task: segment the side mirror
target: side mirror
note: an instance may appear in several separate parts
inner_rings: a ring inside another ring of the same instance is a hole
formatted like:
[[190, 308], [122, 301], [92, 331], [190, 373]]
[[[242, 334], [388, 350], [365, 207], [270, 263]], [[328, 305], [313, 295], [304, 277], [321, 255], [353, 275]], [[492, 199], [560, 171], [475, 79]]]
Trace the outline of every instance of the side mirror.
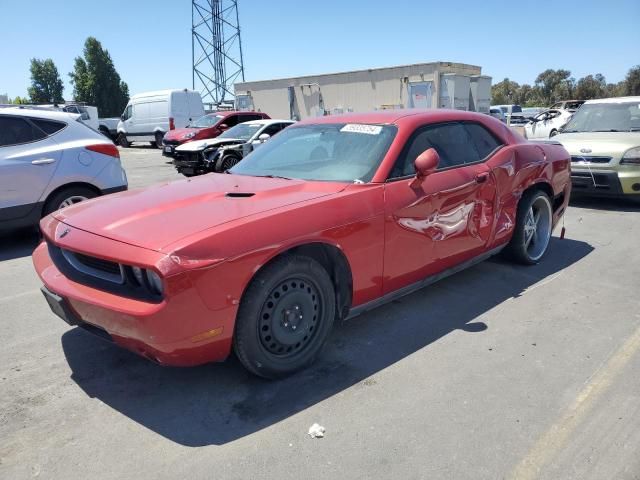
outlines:
[[419, 187], [424, 179], [429, 175], [433, 173], [437, 168], [440, 160], [439, 155], [434, 148], [429, 148], [429, 149], [420, 154], [415, 160], [414, 165], [416, 173], [415, 179], [412, 181], [411, 186], [413, 188]]
[[259, 135], [258, 140], [263, 143], [267, 141], [270, 137], [270, 135], [266, 133], [261, 133], [263, 134]]
[[124, 112], [122, 115], [121, 113], [120, 120], [124, 122], [125, 121], [125, 117]]
[[219, 125], [219, 129], [223, 131], [229, 129], [229, 126], [228, 125], [223, 123]]

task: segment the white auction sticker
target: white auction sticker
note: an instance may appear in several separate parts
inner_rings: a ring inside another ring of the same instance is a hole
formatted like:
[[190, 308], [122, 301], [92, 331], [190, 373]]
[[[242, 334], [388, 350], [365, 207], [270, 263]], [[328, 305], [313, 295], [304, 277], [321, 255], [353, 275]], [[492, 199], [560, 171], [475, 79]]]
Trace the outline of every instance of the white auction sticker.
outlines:
[[360, 124], [347, 124], [339, 131], [343, 132], [360, 133], [372, 135], [379, 135], [381, 131], [383, 126]]

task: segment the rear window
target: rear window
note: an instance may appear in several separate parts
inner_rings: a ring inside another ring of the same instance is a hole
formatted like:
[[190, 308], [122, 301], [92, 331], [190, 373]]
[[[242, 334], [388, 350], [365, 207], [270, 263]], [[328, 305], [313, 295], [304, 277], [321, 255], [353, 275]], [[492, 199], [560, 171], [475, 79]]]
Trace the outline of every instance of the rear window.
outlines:
[[51, 135], [63, 129], [66, 125], [65, 123], [56, 121], [40, 119], [33, 119], [32, 117], [31, 121], [47, 135]]
[[513, 105], [511, 109], [512, 113], [522, 113], [522, 108], [518, 105]]

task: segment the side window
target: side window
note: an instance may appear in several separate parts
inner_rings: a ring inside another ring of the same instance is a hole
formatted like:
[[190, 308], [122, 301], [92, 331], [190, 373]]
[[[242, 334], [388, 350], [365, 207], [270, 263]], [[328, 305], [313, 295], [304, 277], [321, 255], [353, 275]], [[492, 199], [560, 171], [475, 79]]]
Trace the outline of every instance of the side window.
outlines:
[[265, 128], [263, 132], [261, 133], [265, 133], [271, 136], [273, 136], [283, 129], [281, 124], [272, 124]]
[[464, 126], [469, 135], [471, 142], [477, 151], [480, 159], [483, 159], [489, 156], [495, 150], [503, 144], [495, 138], [489, 131], [479, 124], [473, 123], [465, 123]]
[[401, 157], [401, 161], [397, 164], [392, 173], [392, 177], [397, 177], [411, 175], [415, 173], [414, 161], [419, 155], [429, 148], [435, 148], [440, 157], [439, 170], [477, 162], [485, 158], [502, 145], [491, 133], [479, 124], [471, 123], [458, 123], [454, 124], [445, 124], [426, 127], [419, 131], [413, 138], [409, 146], [406, 150], [406, 154]]
[[124, 115], [125, 120], [130, 119], [132, 116], [133, 107], [132, 105], [128, 105], [125, 110]]
[[47, 135], [51, 135], [63, 129], [66, 125], [65, 123], [49, 120], [39, 119], [31, 119], [31, 121]]
[[231, 115], [227, 117], [221, 122], [225, 124], [230, 128], [238, 124], [239, 123], [241, 123], [245, 120], [239, 120], [239, 116], [237, 115]]
[[25, 119], [13, 117], [0, 117], [0, 147], [27, 143], [39, 140], [46, 137], [45, 133], [35, 127]]

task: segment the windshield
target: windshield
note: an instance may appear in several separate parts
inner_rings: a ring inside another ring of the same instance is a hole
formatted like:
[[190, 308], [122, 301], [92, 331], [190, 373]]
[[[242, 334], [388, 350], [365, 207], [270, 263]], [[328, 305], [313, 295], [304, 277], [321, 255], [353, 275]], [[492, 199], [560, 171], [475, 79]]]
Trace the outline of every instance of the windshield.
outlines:
[[562, 132], [593, 132], [626, 131], [640, 131], [640, 104], [636, 102], [634, 103], [605, 103], [583, 104], [576, 112], [571, 119], [563, 129]]
[[263, 126], [259, 124], [253, 124], [241, 123], [227, 130], [217, 138], [226, 138], [248, 140]]
[[194, 128], [205, 128], [213, 126], [220, 120], [225, 117], [221, 115], [206, 115], [201, 117], [188, 126]]
[[308, 125], [285, 129], [266, 144], [253, 152], [229, 171], [235, 174], [257, 176], [269, 176], [323, 181], [366, 182], [371, 180], [394, 138], [397, 130], [395, 126], [348, 124], [341, 123]]
[[512, 113], [522, 113], [522, 108], [518, 105], [513, 105], [511, 108]]

